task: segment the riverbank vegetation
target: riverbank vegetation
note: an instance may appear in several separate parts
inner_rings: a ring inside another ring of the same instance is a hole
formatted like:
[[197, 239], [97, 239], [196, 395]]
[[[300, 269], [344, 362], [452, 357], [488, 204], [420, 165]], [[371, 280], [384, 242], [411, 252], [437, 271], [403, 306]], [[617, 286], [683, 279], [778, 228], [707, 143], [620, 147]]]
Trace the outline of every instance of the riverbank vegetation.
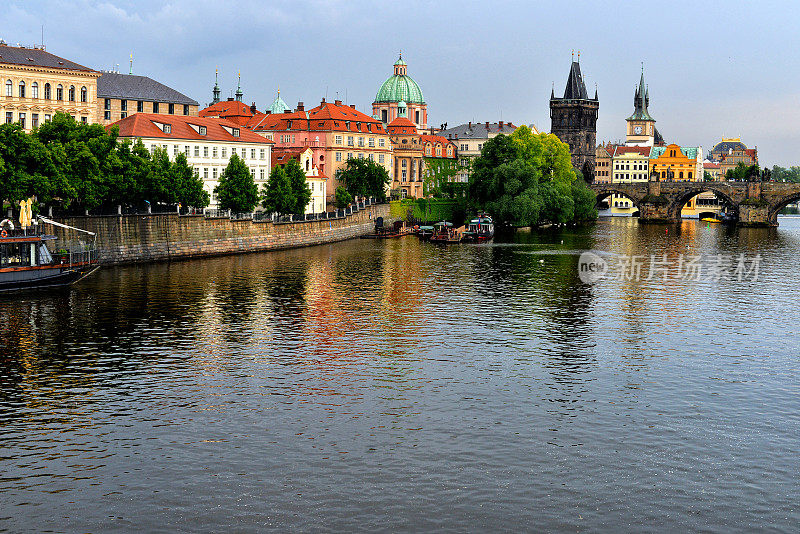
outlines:
[[143, 207], [148, 204], [175, 205], [206, 207], [210, 200], [201, 180], [188, 164], [184, 155], [179, 153], [172, 162], [165, 150], [155, 149], [151, 154], [141, 142], [118, 141], [117, 129], [107, 131], [102, 125], [78, 123], [65, 113], [56, 113], [51, 121], [45, 123], [31, 133], [27, 133], [17, 124], [0, 124], [0, 199], [17, 206], [20, 200], [35, 196], [37, 200], [35, 207], [40, 211], [46, 206], [52, 206], [65, 213], [76, 213], [99, 208], [113, 209], [117, 206]]
[[534, 134], [529, 127], [522, 126], [509, 135], [499, 135], [485, 143], [481, 154], [474, 162], [468, 188], [468, 201], [475, 210], [488, 212], [499, 225], [514, 227], [536, 226], [547, 223], [556, 224], [577, 223], [596, 219], [597, 215], [595, 196], [572, 166], [569, 147], [552, 134]]

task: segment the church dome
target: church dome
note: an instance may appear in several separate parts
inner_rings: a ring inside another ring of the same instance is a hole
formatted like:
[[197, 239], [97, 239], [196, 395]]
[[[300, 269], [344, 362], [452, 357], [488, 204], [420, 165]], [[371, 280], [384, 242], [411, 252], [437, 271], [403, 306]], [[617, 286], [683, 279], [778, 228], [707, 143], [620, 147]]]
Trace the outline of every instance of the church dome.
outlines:
[[403, 101], [407, 103], [421, 104], [425, 104], [423, 94], [418, 84], [411, 77], [406, 74], [406, 70], [407, 66], [401, 55], [398, 60], [394, 65], [394, 74], [383, 83], [378, 92], [375, 101], [377, 103], [398, 102]]

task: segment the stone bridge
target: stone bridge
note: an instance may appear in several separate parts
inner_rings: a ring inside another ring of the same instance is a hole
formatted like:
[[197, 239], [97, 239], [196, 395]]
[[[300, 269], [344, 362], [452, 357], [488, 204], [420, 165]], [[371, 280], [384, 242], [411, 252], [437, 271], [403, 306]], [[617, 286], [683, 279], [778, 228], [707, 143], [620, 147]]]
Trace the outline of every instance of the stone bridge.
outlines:
[[703, 192], [712, 192], [729, 208], [729, 212], [738, 217], [738, 224], [745, 226], [777, 226], [777, 214], [788, 204], [800, 200], [800, 184], [779, 182], [734, 182], [726, 181], [704, 182], [682, 182], [651, 181], [634, 183], [595, 183], [588, 186], [595, 192], [598, 203], [613, 194], [620, 194], [630, 199], [640, 212], [640, 222], [674, 222], [680, 220], [682, 207], [693, 197]]

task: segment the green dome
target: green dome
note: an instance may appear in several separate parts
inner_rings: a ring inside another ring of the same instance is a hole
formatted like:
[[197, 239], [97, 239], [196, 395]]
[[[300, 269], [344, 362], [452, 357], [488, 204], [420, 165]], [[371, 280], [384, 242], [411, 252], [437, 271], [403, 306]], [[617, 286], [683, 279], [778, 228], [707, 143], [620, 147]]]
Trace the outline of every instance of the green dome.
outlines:
[[378, 103], [404, 101], [408, 103], [425, 104], [422, 92], [418, 84], [409, 75], [393, 75], [384, 82], [377, 94], [375, 101]]

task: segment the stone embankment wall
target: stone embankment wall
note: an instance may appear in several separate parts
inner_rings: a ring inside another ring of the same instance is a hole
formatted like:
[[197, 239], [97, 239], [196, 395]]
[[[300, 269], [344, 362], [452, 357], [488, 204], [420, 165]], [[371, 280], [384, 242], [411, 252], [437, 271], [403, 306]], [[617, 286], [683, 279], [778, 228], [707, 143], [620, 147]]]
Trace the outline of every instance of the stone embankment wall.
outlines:
[[[367, 207], [344, 218], [290, 223], [259, 222], [248, 220], [237, 221], [226, 218], [205, 218], [201, 216], [179, 216], [175, 214], [159, 214], [108, 216], [79, 216], [57, 219], [61, 223], [97, 233], [97, 242], [101, 263], [106, 265], [170, 260], [175, 259], [293, 248], [342, 241], [373, 232], [376, 216], [389, 220], [389, 204], [382, 204]], [[85, 241], [90, 237], [60, 228], [52, 228], [59, 239], [55, 246], [79, 238]]]

